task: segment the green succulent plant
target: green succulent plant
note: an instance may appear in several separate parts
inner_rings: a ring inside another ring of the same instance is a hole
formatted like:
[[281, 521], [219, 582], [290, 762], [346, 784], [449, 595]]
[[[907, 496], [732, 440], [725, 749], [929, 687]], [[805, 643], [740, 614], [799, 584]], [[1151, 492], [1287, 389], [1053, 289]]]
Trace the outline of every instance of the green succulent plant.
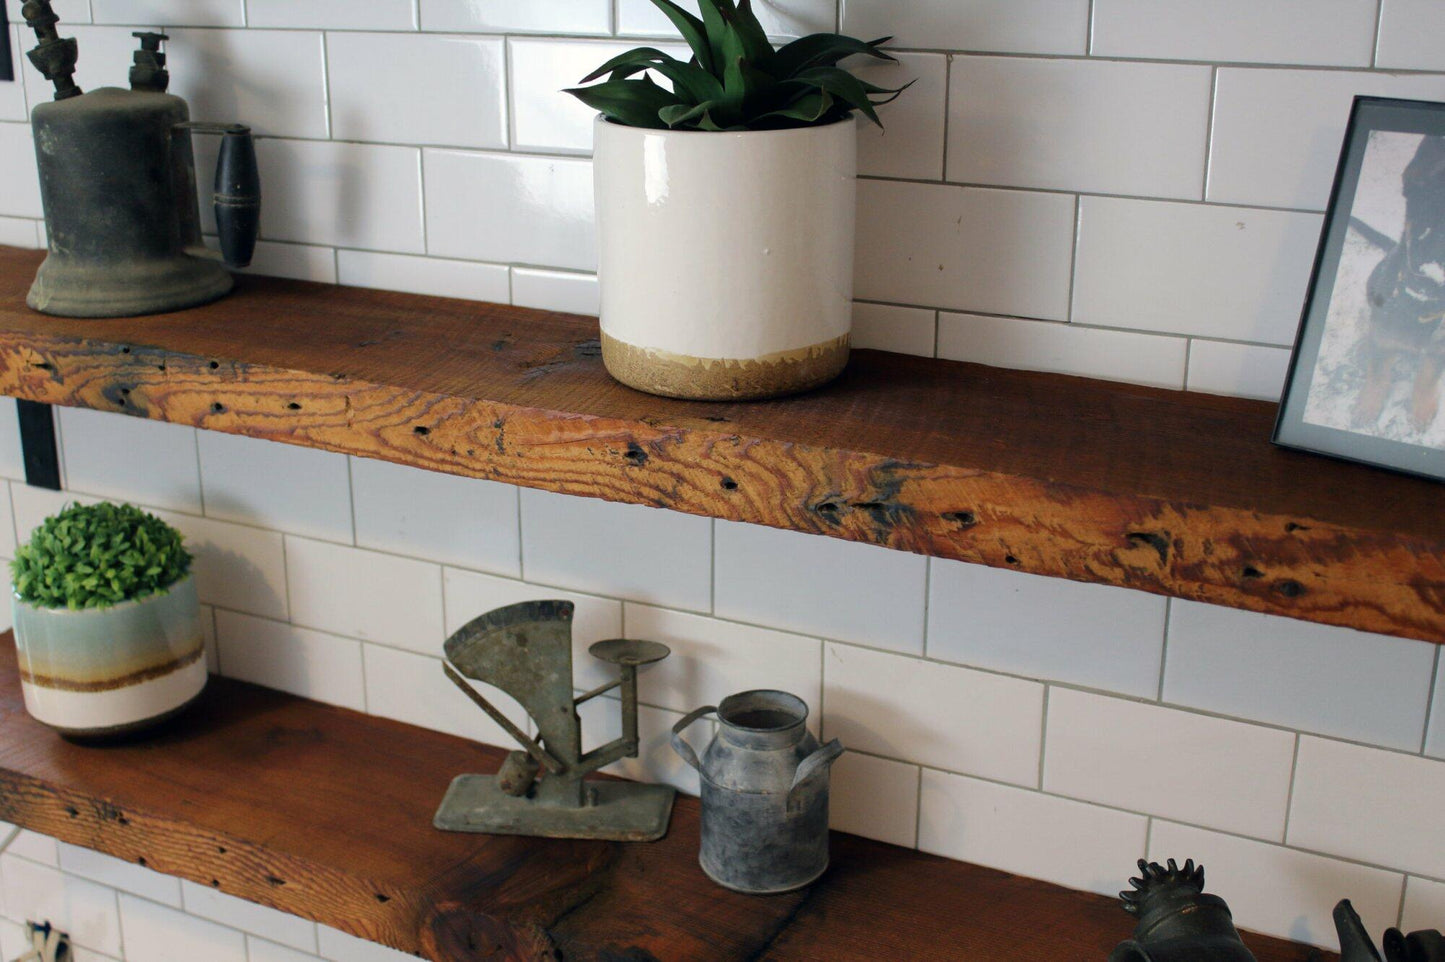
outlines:
[[[896, 98], [908, 85], [893, 90], [864, 82], [837, 64], [853, 54], [889, 61], [896, 59], [879, 49], [889, 38], [867, 42], [832, 33], [806, 36], [775, 50], [752, 9], [751, 0], [699, 0], [701, 19], [668, 0], [651, 0], [674, 25], [693, 52], [686, 62], [655, 48], [641, 46], [612, 59], [580, 81], [587, 85], [606, 76], [605, 82], [566, 90], [616, 123], [634, 127], [715, 131], [758, 130], [824, 125], [845, 118], [856, 109], [881, 127], [875, 108]], [[671, 83], [672, 91], [656, 82], [650, 74], [656, 73]]]
[[99, 503], [91, 505], [70, 504], [35, 530], [28, 543], [19, 548], [11, 565], [14, 589], [22, 600], [39, 607], [76, 609], [101, 608], [163, 592], [189, 573], [192, 559], [177, 531], [156, 517], [129, 505]]

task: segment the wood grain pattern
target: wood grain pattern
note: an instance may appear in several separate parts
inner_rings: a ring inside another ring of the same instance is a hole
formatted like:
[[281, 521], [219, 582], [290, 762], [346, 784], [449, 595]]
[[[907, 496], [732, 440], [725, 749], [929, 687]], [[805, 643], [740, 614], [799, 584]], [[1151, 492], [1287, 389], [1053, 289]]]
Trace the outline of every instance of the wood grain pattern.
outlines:
[[612, 382], [601, 366], [594, 319], [496, 305], [262, 278], [240, 278], [235, 295], [203, 308], [157, 317], [91, 321], [44, 317], [24, 308], [23, 296], [40, 255], [0, 248], [0, 392], [38, 401], [113, 411], [533, 487], [814, 533], [1025, 572], [1124, 587], [1445, 644], [1445, 520], [1439, 484], [1272, 447], [1273, 404], [859, 350], [841, 379], [812, 394], [779, 402], [711, 404], [652, 398]]
[[[696, 799], [679, 797], [668, 837], [653, 844], [628, 844], [449, 834], [431, 829], [432, 815], [452, 776], [462, 771], [493, 771], [504, 753], [457, 738], [323, 705], [243, 683], [215, 678], [197, 708], [152, 736], [98, 748], [69, 743], [33, 721], [23, 710], [11, 637], [0, 635], [0, 819], [442, 962], [484, 960], [626, 962], [961, 960], [999, 962], [1100, 961], [1134, 923], [1112, 900], [850, 836], [835, 835], [832, 870], [807, 891], [772, 897], [739, 896], [707, 881], [697, 864], [699, 811]], [[1248, 936], [1259, 962], [1304, 962], [1335, 957], [1276, 939]], [[1121, 884], [1136, 853], [1120, 852]]]

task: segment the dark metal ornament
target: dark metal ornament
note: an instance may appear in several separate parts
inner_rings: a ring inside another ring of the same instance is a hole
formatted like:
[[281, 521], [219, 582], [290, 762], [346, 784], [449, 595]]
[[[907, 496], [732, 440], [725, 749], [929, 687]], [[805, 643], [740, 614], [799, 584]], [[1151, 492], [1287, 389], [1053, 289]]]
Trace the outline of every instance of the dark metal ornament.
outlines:
[[[1384, 962], [1445, 962], [1445, 939], [1438, 930], [1422, 930], [1405, 935], [1397, 928], [1389, 928], [1384, 935]], [[1333, 915], [1341, 946], [1341, 962], [1381, 962], [1381, 958], [1357, 913], [1347, 899], [1339, 902], [1334, 908]]]
[[1124, 909], [1139, 919], [1132, 939], [1118, 945], [1110, 956], [1110, 962], [1254, 962], [1254, 957], [1241, 941], [1226, 902], [1217, 896], [1204, 893], [1204, 869], [1188, 859], [1181, 869], [1173, 859], [1168, 860], [1167, 867], [1139, 859], [1140, 877], [1129, 879], [1135, 891], [1120, 892]]
[[202, 242], [191, 130], [222, 134], [214, 194], [218, 227], [225, 263], [237, 268], [249, 264], [257, 236], [260, 202], [259, 174], [249, 127], [192, 123], [185, 100], [165, 92], [169, 79], [161, 49], [164, 34], [137, 32], [140, 43], [130, 73], [131, 89], [104, 87], [84, 95], [72, 79], [78, 52], [74, 39], [60, 39], [49, 0], [29, 0], [21, 10], [41, 41], [29, 58], [56, 87], [55, 101], [34, 107], [32, 121], [49, 251], [26, 300], [32, 308], [46, 313], [79, 317], [112, 317], [171, 311], [223, 297], [233, 286], [232, 275]]

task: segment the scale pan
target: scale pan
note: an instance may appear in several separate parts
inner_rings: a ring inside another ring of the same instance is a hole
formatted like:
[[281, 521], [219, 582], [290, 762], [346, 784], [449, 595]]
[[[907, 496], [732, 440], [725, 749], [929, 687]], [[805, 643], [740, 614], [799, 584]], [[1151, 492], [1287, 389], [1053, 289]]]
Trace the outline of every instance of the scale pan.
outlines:
[[653, 663], [668, 657], [671, 648], [661, 643], [643, 640], [612, 639], [597, 642], [590, 646], [589, 651], [593, 656], [605, 662], [626, 666], [639, 666]]

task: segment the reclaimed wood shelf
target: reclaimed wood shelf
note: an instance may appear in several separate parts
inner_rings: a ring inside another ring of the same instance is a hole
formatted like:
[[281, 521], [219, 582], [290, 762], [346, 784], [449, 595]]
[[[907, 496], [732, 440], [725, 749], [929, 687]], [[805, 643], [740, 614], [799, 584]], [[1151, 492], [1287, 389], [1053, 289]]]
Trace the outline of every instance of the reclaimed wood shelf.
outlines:
[[[847, 835], [834, 835], [832, 869], [809, 890], [758, 898], [729, 892], [707, 881], [697, 864], [699, 813], [697, 799], [678, 797], [669, 834], [660, 842], [636, 844], [449, 834], [431, 828], [432, 814], [454, 774], [495, 770], [504, 752], [455, 737], [332, 707], [240, 682], [216, 678], [196, 708], [150, 737], [100, 748], [69, 743], [32, 720], [23, 708], [11, 635], [0, 636], [0, 819], [442, 962], [479, 960], [689, 960], [967, 960], [975, 962], [1103, 961], [1134, 924], [1113, 900]], [[1335, 956], [1282, 940], [1245, 936], [1260, 962], [1321, 962]], [[1119, 852], [1121, 883], [1135, 853]]]
[[96, 321], [46, 317], [26, 309], [23, 298], [42, 255], [0, 247], [0, 392], [35, 401], [112, 411], [407, 464], [426, 469], [825, 535], [1025, 572], [1119, 586], [1445, 644], [1445, 490], [1437, 483], [1272, 447], [1273, 404], [860, 350], [843, 377], [820, 391], [778, 402], [711, 404], [653, 398], [612, 382], [601, 366], [594, 319], [490, 304], [255, 277], [239, 277], [235, 294], [210, 306], [162, 316]]

